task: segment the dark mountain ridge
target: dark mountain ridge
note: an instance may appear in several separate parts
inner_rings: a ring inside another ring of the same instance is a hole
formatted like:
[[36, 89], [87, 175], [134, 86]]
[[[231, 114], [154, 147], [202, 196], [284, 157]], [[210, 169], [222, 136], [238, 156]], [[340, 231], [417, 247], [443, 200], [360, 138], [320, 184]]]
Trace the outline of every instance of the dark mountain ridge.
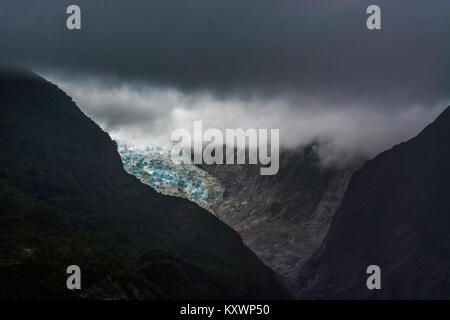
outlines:
[[[272, 271], [267, 267], [244, 245], [239, 235], [207, 211], [184, 199], [161, 195], [124, 171], [115, 143], [100, 127], [82, 113], [72, 100], [55, 85], [28, 71], [8, 68], [0, 71], [0, 298], [185, 298], [203, 298], [266, 299], [288, 298], [289, 294], [276, 279]], [[80, 265], [82, 272], [82, 290], [72, 292], [66, 288], [66, 267], [72, 264]]]
[[[320, 249], [305, 265], [296, 283], [296, 292], [300, 298], [378, 298], [411, 299], [450, 298], [450, 118], [450, 107], [447, 107], [438, 118], [414, 138], [380, 154], [363, 165], [352, 177], [340, 208], [333, 219], [328, 233]], [[376, 264], [381, 268], [381, 290], [368, 290], [366, 286], [366, 267]]]

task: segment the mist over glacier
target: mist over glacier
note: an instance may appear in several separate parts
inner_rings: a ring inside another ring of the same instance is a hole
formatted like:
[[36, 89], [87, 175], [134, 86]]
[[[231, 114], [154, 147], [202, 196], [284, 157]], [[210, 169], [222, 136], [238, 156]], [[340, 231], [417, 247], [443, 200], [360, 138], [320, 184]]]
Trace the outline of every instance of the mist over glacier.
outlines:
[[170, 140], [172, 131], [182, 127], [192, 132], [194, 121], [202, 120], [205, 128], [217, 128], [225, 132], [225, 129], [273, 128], [280, 129], [280, 143], [282, 148], [294, 149], [314, 142], [318, 144], [322, 164], [344, 166], [355, 159], [370, 158], [382, 151], [415, 135], [442, 111], [445, 104], [441, 101], [434, 106], [426, 106], [412, 103], [408, 106], [390, 109], [374, 105], [369, 101], [364, 105], [357, 101], [338, 102], [319, 95], [309, 94], [296, 94], [266, 97], [255, 94], [244, 97], [240, 95], [220, 97], [208, 92], [189, 93], [169, 87], [160, 87], [146, 83], [111, 82], [88, 76], [81, 78], [70, 78], [60, 73], [51, 73], [47, 76], [71, 96], [80, 108], [115, 139], [143, 148], [154, 144], [169, 149], [173, 144]]

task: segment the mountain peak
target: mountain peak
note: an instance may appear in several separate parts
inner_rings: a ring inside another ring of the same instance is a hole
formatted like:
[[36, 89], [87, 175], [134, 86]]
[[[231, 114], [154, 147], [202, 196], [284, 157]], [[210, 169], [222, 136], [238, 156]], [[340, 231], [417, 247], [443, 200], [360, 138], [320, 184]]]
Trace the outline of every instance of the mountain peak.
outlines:
[[29, 81], [40, 81], [45, 82], [45, 79], [33, 72], [26, 68], [18, 66], [10, 65], [0, 65], [0, 82], [6, 82]]
[[[0, 250], [0, 298], [15, 297], [20, 299], [81, 297], [134, 298], [163, 297], [185, 299], [228, 298], [252, 299], [286, 298], [290, 295], [277, 280], [272, 270], [267, 267], [245, 246], [237, 233], [211, 214], [188, 200], [162, 195], [125, 172], [117, 150], [117, 146], [101, 128], [80, 111], [72, 99], [56, 86], [26, 69], [5, 67], [0, 70], [0, 222], [0, 241], [7, 250]], [[69, 262], [80, 266], [84, 273], [83, 288], [75, 291], [67, 290], [64, 274]], [[34, 258], [23, 255], [24, 249], [33, 251]]]
[[[320, 250], [307, 264], [300, 276], [297, 285], [298, 294], [302, 297], [341, 298], [416, 298], [448, 298], [450, 291], [450, 280], [447, 272], [450, 261], [450, 222], [449, 218], [450, 206], [448, 199], [450, 192], [450, 172], [448, 168], [450, 157], [448, 142], [450, 138], [450, 108], [448, 107], [417, 136], [384, 152], [368, 162], [353, 175], [340, 208], [335, 216]], [[368, 290], [365, 284], [366, 267], [377, 264], [382, 270], [382, 290]]]
[[443, 121], [448, 122], [450, 119], [450, 106], [447, 106], [441, 113], [433, 122], [434, 123], [440, 122]]

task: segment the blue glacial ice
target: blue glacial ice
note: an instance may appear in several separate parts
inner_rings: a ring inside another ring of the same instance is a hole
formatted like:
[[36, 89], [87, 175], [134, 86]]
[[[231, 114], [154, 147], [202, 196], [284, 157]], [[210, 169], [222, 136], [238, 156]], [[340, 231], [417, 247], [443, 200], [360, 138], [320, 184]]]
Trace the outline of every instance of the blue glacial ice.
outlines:
[[212, 212], [213, 205], [223, 200], [224, 188], [216, 178], [210, 175], [205, 171], [192, 164], [175, 164], [170, 157], [170, 151], [157, 145], [150, 145], [142, 148], [134, 146], [128, 143], [118, 142], [118, 150], [124, 166], [125, 170], [136, 177], [142, 182], [150, 186], [162, 194], [186, 198], [196, 203], [200, 206]]

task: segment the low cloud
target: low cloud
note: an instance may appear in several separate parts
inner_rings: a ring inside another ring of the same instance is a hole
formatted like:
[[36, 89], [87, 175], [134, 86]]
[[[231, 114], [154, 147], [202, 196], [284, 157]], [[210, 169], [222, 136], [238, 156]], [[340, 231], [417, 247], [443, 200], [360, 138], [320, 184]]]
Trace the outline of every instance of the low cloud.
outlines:
[[[65, 23], [68, 0], [16, 1], [0, 1], [0, 64], [17, 64], [29, 68], [54, 81], [73, 97], [81, 109], [113, 136], [140, 144], [156, 143], [167, 146], [172, 129], [181, 128], [192, 129], [194, 120], [203, 120], [205, 127], [228, 128], [280, 128], [280, 142], [286, 147], [294, 147], [314, 141], [321, 141], [320, 153], [325, 163], [345, 163], [358, 156], [370, 157], [387, 148], [416, 134], [450, 102], [450, 1], [421, 0], [397, 1], [380, 0], [320, 1], [274, 1], [270, 0], [210, 1], [131, 0], [127, 1], [77, 0], [82, 12], [82, 29], [75, 31], [67, 30]], [[382, 15], [381, 30], [366, 29], [366, 8], [372, 4], [380, 5]]]
[[61, 75], [47, 74], [48, 78], [73, 97], [80, 109], [95, 121], [115, 139], [123, 140], [140, 146], [156, 144], [166, 147], [171, 147], [170, 136], [172, 131], [178, 128], [185, 128], [192, 132], [194, 120], [203, 120], [204, 130], [211, 128], [226, 129], [273, 128], [280, 129], [280, 145], [286, 148], [295, 148], [313, 142], [320, 142], [319, 151], [324, 164], [344, 164], [356, 158], [362, 157], [369, 158], [386, 149], [415, 135], [436, 117], [446, 105], [444, 101], [432, 106], [412, 103], [401, 108], [378, 107], [358, 100], [343, 103], [338, 101], [334, 102], [327, 96], [299, 94], [288, 96], [276, 96], [266, 97], [254, 95], [250, 97], [234, 96], [219, 97], [206, 91], [189, 93], [169, 87], [158, 87], [143, 83], [110, 82], [87, 76], [80, 78], [68, 78]]

